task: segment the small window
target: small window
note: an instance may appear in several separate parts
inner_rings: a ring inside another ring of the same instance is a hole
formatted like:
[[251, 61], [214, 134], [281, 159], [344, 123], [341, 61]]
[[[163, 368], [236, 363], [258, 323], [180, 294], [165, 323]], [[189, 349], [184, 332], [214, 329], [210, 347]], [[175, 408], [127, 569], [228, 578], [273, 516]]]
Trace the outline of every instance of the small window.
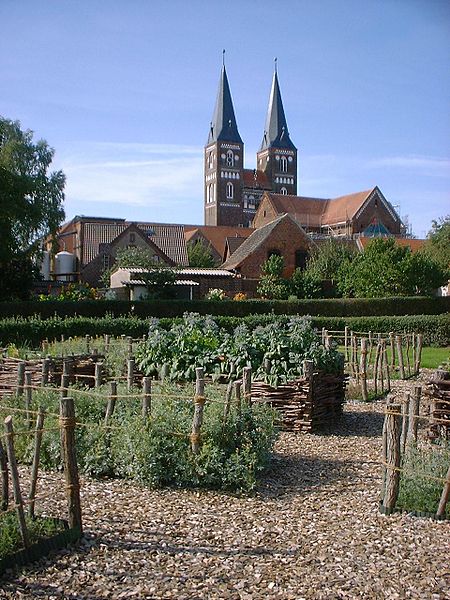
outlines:
[[228, 150], [226, 156], [226, 162], [227, 166], [232, 167], [234, 166], [234, 154], [232, 150]]
[[228, 184], [227, 182], [226, 195], [227, 199], [233, 199], [234, 197], [234, 189], [233, 184], [229, 182]]
[[210, 152], [208, 156], [208, 166], [211, 170], [213, 168], [214, 160], [213, 161], [214, 157], [213, 152]]
[[281, 256], [281, 252], [277, 249], [272, 249], [268, 250], [268, 255], [267, 253], [268, 258], [275, 255], [276, 256]]
[[283, 155], [280, 159], [280, 168], [281, 172], [286, 173], [288, 170], [288, 162], [286, 157], [284, 156]]
[[283, 195], [287, 195], [287, 190], [284, 186], [282, 189], [281, 187], [280, 193]]
[[108, 254], [104, 254], [102, 257], [102, 266], [104, 272], [110, 268], [110, 257]]

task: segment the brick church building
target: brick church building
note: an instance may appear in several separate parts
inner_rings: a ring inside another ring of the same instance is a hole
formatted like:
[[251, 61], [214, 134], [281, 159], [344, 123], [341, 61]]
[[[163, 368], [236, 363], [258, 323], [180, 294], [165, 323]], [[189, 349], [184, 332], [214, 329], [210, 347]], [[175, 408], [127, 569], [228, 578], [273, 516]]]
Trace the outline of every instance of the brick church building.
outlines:
[[244, 144], [238, 130], [226, 69], [223, 65], [220, 77], [219, 86], [214, 112], [205, 149], [204, 203], [205, 211], [205, 226], [236, 226], [247, 227], [251, 225], [262, 196], [265, 191], [287, 195], [295, 195], [297, 191], [297, 150], [290, 138], [280, 92], [277, 71], [274, 72], [265, 126], [261, 145], [257, 155], [257, 169], [244, 169]]
[[334, 236], [350, 238], [369, 236], [401, 236], [407, 233], [399, 215], [377, 186], [371, 189], [334, 198], [316, 198], [297, 196], [297, 150], [290, 137], [283, 105], [276, 67], [274, 73], [262, 141], [257, 156], [257, 169], [244, 169], [244, 144], [239, 133], [225, 66], [223, 64], [220, 76], [217, 98], [204, 154], [204, 226], [251, 227], [258, 229], [283, 214], [289, 214], [307, 232], [313, 236]]

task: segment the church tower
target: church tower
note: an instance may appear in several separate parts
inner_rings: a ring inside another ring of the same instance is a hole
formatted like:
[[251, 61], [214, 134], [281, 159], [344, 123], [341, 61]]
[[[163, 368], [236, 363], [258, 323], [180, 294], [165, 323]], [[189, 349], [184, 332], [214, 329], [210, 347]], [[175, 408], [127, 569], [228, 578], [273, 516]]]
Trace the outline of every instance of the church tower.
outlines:
[[272, 189], [273, 193], [295, 195], [297, 194], [297, 150], [290, 138], [282, 101], [275, 62], [275, 67], [262, 143], [257, 155], [257, 169], [264, 172]]
[[225, 65], [223, 64], [220, 77], [216, 103], [204, 154], [204, 199], [205, 225], [233, 225], [242, 224], [242, 196], [244, 161], [244, 145], [239, 133], [236, 121]]

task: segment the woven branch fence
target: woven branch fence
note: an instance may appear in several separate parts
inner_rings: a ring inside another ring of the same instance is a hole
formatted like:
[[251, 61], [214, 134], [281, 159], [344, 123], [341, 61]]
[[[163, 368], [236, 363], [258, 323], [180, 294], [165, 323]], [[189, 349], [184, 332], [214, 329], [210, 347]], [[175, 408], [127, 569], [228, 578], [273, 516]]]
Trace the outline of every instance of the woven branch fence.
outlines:
[[[409, 457], [412, 451], [420, 449], [429, 455], [439, 452], [444, 448], [449, 448], [447, 444], [438, 445], [430, 443], [430, 430], [434, 432], [437, 425], [447, 440], [450, 424], [450, 402], [446, 405], [445, 412], [440, 412], [436, 415], [429, 394], [423, 392], [421, 386], [415, 386], [413, 394], [388, 398], [385, 408], [385, 415], [382, 436], [382, 480], [380, 498], [380, 511], [384, 514], [390, 514], [396, 511], [400, 488], [403, 477], [416, 477], [442, 484], [442, 492], [434, 515], [438, 520], [446, 517], [446, 507], [450, 493], [450, 463], [445, 477], [437, 477], [431, 473], [421, 472], [411, 475], [407, 467]], [[418, 436], [421, 430], [423, 434], [422, 439]], [[421, 422], [424, 426], [420, 430]], [[437, 440], [435, 435], [432, 440]]]
[[423, 342], [423, 334], [409, 333], [398, 335], [393, 333], [355, 332], [346, 327], [344, 331], [330, 331], [323, 329], [321, 335], [323, 345], [329, 348], [334, 340], [343, 347], [346, 369], [352, 381], [360, 386], [362, 399], [366, 401], [370, 398], [381, 396], [391, 391], [391, 381], [394, 376], [401, 380], [405, 380], [418, 374], [420, 370]]

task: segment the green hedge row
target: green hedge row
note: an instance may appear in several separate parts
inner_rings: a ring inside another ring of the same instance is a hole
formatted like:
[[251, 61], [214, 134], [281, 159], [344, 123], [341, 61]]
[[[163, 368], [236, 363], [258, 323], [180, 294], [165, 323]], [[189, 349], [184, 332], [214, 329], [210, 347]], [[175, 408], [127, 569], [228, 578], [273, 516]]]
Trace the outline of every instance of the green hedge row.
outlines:
[[239, 317], [257, 314], [294, 314], [330, 317], [404, 315], [442, 314], [450, 311], [450, 297], [396, 297], [391, 298], [367, 299], [326, 299], [286, 301], [264, 300], [230, 301], [185, 300], [132, 302], [124, 301], [84, 301], [80, 302], [56, 301], [0, 302], [0, 318], [19, 316], [26, 317], [36, 315], [47, 318], [57, 315], [63, 317], [79, 316], [94, 317], [102, 317], [109, 314], [116, 316], [125, 316], [131, 313], [142, 318], [151, 317], [174, 317], [181, 316], [186, 312]]
[[[43, 339], [59, 339], [62, 334], [68, 337], [84, 336], [88, 334], [92, 336], [107, 334], [118, 336], [125, 334], [137, 338], [147, 333], [150, 319], [141, 319], [136, 316], [118, 317], [107, 316], [102, 318], [86, 317], [76, 317], [62, 318], [57, 316], [46, 319], [34, 317], [27, 319], [18, 317], [0, 321], [0, 346], [5, 346], [11, 343], [33, 347], [38, 347]], [[450, 345], [450, 315], [438, 315], [392, 316], [374, 317], [312, 317], [312, 324], [319, 329], [323, 327], [329, 330], [343, 330], [346, 325], [357, 332], [415, 332], [424, 334], [424, 345], [445, 346]], [[243, 321], [252, 328], [278, 319], [287, 320], [288, 315], [252, 315], [244, 318], [220, 316], [215, 320], [222, 326], [231, 330]], [[174, 319], [167, 318], [160, 321], [169, 328]]]

